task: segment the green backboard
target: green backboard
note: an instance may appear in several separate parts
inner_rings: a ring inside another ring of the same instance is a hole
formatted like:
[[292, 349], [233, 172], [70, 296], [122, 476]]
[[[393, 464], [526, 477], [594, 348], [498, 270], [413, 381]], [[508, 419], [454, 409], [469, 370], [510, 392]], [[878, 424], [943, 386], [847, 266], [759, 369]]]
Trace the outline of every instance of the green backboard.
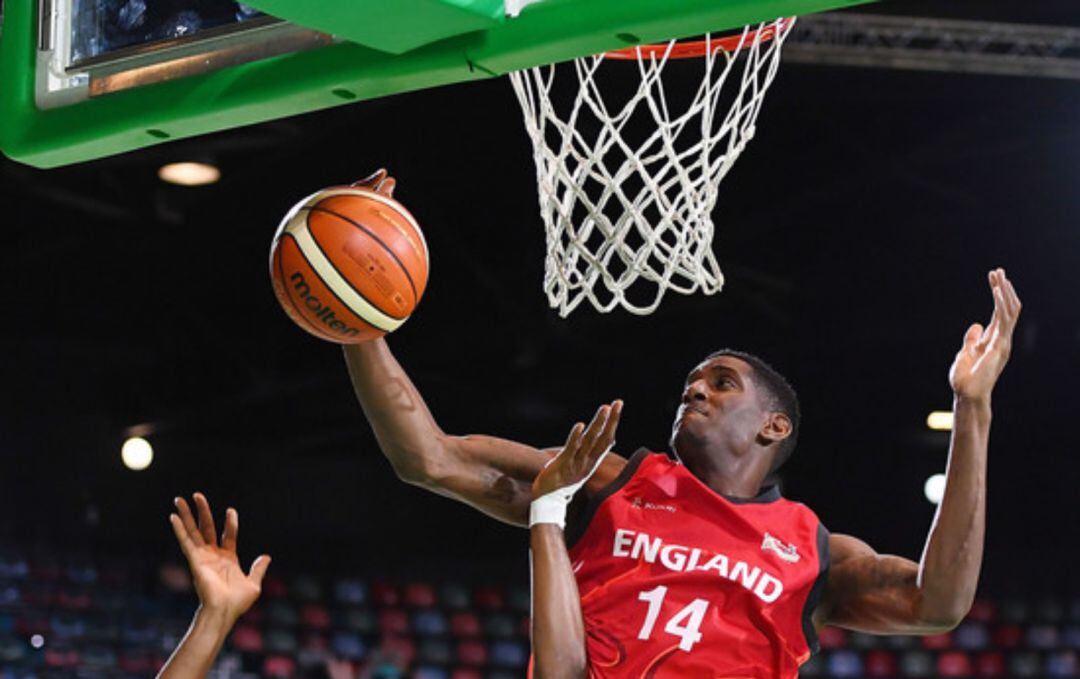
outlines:
[[100, 51], [99, 24], [87, 20], [87, 12], [99, 8], [94, 0], [5, 0], [0, 45], [0, 148], [8, 157], [39, 167], [54, 167], [111, 155], [159, 143], [396, 93], [506, 74], [515, 70], [637, 44], [724, 30], [760, 21], [860, 4], [863, 0], [518, 0], [508, 7], [502, 0], [253, 0], [242, 7], [245, 20], [189, 32], [181, 20], [172, 33]]

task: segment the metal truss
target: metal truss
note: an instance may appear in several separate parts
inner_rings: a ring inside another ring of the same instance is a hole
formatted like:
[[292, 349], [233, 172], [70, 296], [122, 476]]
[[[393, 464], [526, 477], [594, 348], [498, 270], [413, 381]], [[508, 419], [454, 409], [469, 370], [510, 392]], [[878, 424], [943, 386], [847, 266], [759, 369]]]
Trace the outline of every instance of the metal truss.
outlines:
[[801, 17], [784, 45], [784, 62], [990, 74], [1080, 79], [1080, 28], [838, 12]]

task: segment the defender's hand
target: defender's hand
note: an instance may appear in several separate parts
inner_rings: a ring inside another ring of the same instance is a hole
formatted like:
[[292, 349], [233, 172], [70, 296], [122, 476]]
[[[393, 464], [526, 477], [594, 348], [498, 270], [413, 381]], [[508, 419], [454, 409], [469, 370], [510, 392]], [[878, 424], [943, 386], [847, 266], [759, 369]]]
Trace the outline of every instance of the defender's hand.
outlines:
[[621, 400], [616, 400], [612, 404], [601, 406], [587, 428], [580, 422], [573, 427], [563, 448], [540, 472], [533, 483], [533, 499], [538, 498], [559, 489], [582, 484], [596, 471], [602, 458], [612, 448], [623, 404]]
[[1022, 305], [1011, 283], [1001, 268], [989, 272], [989, 280], [994, 300], [994, 310], [991, 320], [985, 328], [977, 323], [972, 325], [965, 334], [963, 344], [949, 372], [949, 381], [957, 397], [986, 402], [1010, 355], [1013, 334]]
[[373, 174], [365, 178], [353, 182], [350, 186], [366, 188], [370, 189], [384, 195], [390, 199], [396, 186], [396, 180], [390, 176], [385, 168], [380, 168]]
[[225, 526], [219, 546], [208, 501], [201, 493], [194, 493], [194, 500], [199, 517], [197, 523], [186, 501], [179, 497], [174, 500], [177, 512], [169, 515], [170, 521], [181, 549], [188, 562], [201, 605], [210, 610], [224, 614], [230, 625], [252, 606], [261, 593], [261, 584], [270, 561], [269, 555], [261, 555], [253, 563], [247, 575], [241, 570], [236, 551], [238, 528], [238, 515], [235, 509], [227, 508]]

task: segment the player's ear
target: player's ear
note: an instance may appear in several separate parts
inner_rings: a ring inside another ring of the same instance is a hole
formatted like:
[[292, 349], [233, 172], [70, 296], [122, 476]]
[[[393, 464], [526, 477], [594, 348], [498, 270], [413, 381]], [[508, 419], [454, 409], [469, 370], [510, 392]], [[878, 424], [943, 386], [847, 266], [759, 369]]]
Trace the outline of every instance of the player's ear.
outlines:
[[766, 445], [784, 440], [791, 434], [793, 428], [790, 418], [785, 414], [781, 412], [770, 412], [763, 426], [759, 433], [759, 438], [765, 441]]

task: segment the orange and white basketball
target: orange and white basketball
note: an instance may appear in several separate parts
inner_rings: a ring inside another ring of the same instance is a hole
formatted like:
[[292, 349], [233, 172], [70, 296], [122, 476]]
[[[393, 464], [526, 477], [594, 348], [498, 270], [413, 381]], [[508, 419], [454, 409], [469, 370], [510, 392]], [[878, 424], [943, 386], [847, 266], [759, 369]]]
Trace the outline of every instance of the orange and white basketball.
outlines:
[[426, 287], [429, 263], [427, 245], [415, 218], [397, 201], [384, 193], [360, 185], [326, 188], [300, 201], [288, 212], [278, 228], [271, 247], [270, 264], [273, 289], [286, 314], [302, 328], [318, 338], [341, 344], [352, 344], [376, 338], [400, 327], [414, 310]]

